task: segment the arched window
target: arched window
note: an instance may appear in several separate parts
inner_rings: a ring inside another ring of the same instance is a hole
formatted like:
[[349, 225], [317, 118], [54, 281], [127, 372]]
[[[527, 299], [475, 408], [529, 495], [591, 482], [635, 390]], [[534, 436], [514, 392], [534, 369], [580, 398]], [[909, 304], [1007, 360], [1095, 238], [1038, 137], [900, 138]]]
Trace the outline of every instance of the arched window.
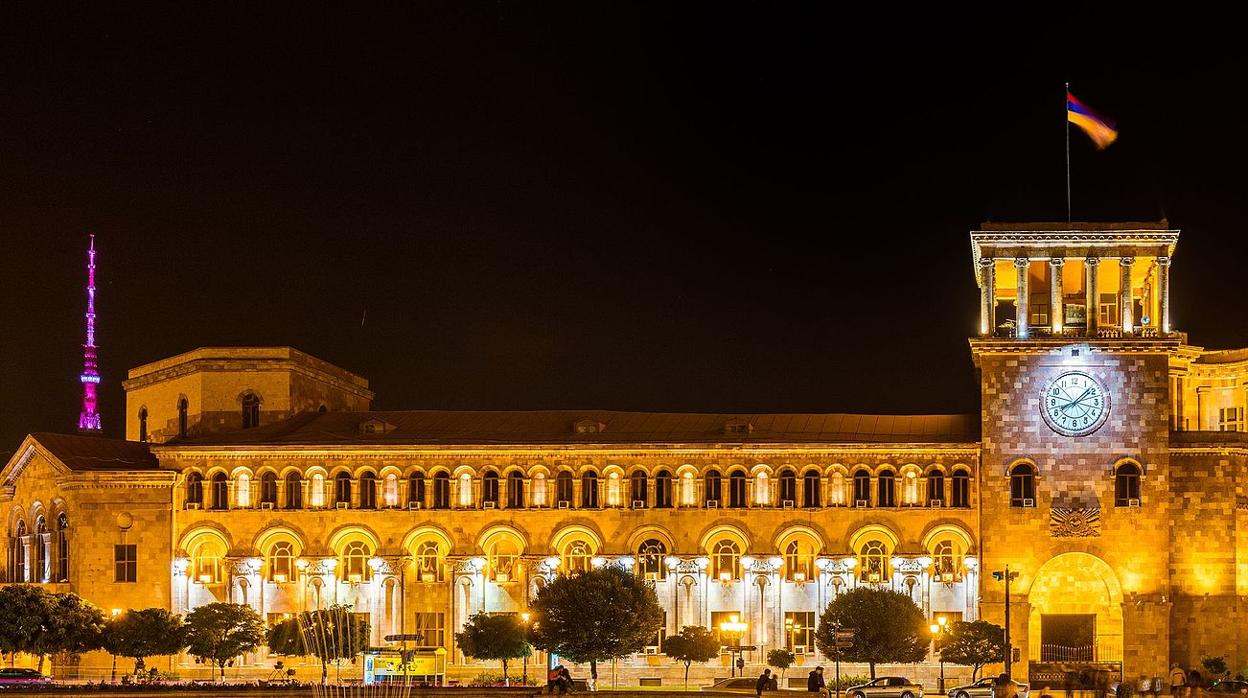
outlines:
[[409, 505], [415, 503], [423, 507], [425, 500], [425, 477], [423, 473], [419, 472], [414, 472], [409, 477], [408, 490], [407, 497]]
[[959, 508], [966, 508], [970, 506], [969, 488], [970, 478], [968, 470], [959, 468], [953, 472], [951, 480], [951, 506]]
[[770, 480], [769, 475], [766, 471], [760, 470], [754, 475], [754, 504], [761, 506], [766, 506], [771, 504]]
[[350, 473], [344, 472], [340, 472], [335, 477], [335, 503], [338, 508], [349, 508], [351, 503], [351, 490], [352, 486]]
[[1010, 469], [1010, 507], [1035, 507], [1035, 471], [1032, 465], [1028, 463], [1019, 463]]
[[548, 483], [544, 472], [539, 471], [532, 474], [530, 489], [531, 495], [530, 502], [530, 506], [540, 508], [548, 506]]
[[383, 484], [383, 505], [387, 508], [393, 508], [398, 506], [399, 500], [399, 488], [397, 476], [393, 473], [388, 473], [385, 478]]
[[686, 471], [680, 477], [681, 488], [680, 501], [680, 506], [697, 506], [696, 489], [696, 485], [694, 473]]
[[377, 509], [377, 504], [376, 500], [377, 494], [377, 476], [371, 472], [364, 472], [360, 477], [360, 495], [359, 500], [360, 508], [365, 509]]
[[918, 506], [920, 503], [919, 472], [917, 467], [909, 466], [902, 470], [901, 480], [903, 492], [902, 499], [903, 505], [908, 506]]
[[260, 490], [260, 500], [262, 504], [267, 503], [276, 508], [277, 498], [278, 482], [276, 472], [268, 471], [261, 475]]
[[957, 553], [952, 540], [945, 539], [938, 542], [933, 546], [932, 553], [934, 579], [945, 583], [951, 583], [958, 580], [958, 574]]
[[269, 582], [280, 584], [295, 580], [295, 569], [294, 564], [295, 558], [293, 544], [288, 541], [278, 541], [271, 546], [267, 558], [267, 578]]
[[500, 499], [500, 484], [498, 472], [488, 471], [483, 475], [482, 482], [482, 501], [484, 505], [489, 505], [498, 506]]
[[449, 473], [443, 471], [437, 473], [434, 478], [433, 509], [449, 509], [451, 506], [451, 492], [450, 477]]
[[10, 542], [12, 552], [10, 556], [12, 567], [10, 572], [9, 579], [16, 582], [25, 582], [29, 581], [27, 566], [26, 539], [28, 532], [25, 522], [19, 520], [16, 527], [14, 536]]
[[148, 439], [148, 430], [147, 425], [148, 415], [148, 411], [146, 407], [141, 407], [138, 413], [139, 427], [139, 442], [146, 442]]
[[804, 582], [812, 580], [814, 576], [815, 549], [809, 542], [798, 539], [790, 541], [785, 549], [784, 562], [784, 572], [786, 580], [792, 582]]
[[221, 562], [225, 552], [224, 546], [218, 540], [206, 537], [200, 539], [198, 543], [193, 544], [190, 551], [192, 566], [193, 581], [200, 584], [216, 584], [222, 580]]
[[665, 560], [667, 551], [663, 542], [656, 539], [648, 539], [641, 544], [638, 549], [638, 567], [644, 580], [651, 581], [660, 581], [666, 579], [666, 571]]
[[227, 476], [223, 472], [218, 472], [213, 477], [211, 482], [212, 498], [212, 508], [215, 510], [224, 510], [228, 508], [229, 502], [229, 490]]
[[877, 481], [877, 497], [876, 506], [881, 507], [896, 507], [896, 478], [893, 472], [889, 471], [884, 471], [879, 474]]
[[588, 542], [581, 540], [576, 540], [566, 545], [563, 555], [563, 568], [570, 574], [590, 571], [591, 561], [594, 553]]
[[235, 506], [238, 508], [248, 508], [251, 504], [250, 500], [251, 490], [250, 475], [245, 472], [239, 472], [235, 479]]
[[500, 583], [506, 583], [516, 580], [515, 567], [520, 555], [520, 550], [518, 546], [513, 540], [506, 538], [500, 538], [489, 548], [487, 556], [489, 578], [493, 581]]
[[632, 473], [630, 480], [630, 500], [635, 508], [637, 506], [645, 507], [648, 502], [648, 481], [645, 471], [637, 470]]
[[58, 516], [57, 524], [58, 552], [58, 575], [57, 580], [60, 582], [68, 582], [70, 578], [70, 559], [69, 530], [70, 526], [67, 514], [62, 511]]
[[184, 397], [180, 397], [177, 403], [178, 421], [178, 436], [182, 438], [186, 438], [188, 431], [188, 400]]
[[927, 491], [926, 496], [929, 506], [941, 507], [945, 506], [946, 499], [945, 494], [944, 474], [938, 470], [932, 470], [927, 477]]
[[588, 471], [581, 476], [581, 508], [595, 509], [599, 507], [598, 477], [596, 473], [592, 471]]
[[415, 558], [419, 582], [429, 583], [443, 581], [443, 567], [440, 553], [437, 543], [433, 541], [425, 541], [417, 547]]
[[303, 508], [302, 478], [298, 472], [291, 472], [286, 476], [285, 509], [298, 510]]
[[573, 499], [573, 475], [567, 470], [559, 472], [556, 478], [556, 505], [561, 508], [567, 508], [571, 506]]
[[47, 548], [50, 542], [45, 516], [40, 515], [36, 521], [36, 532], [34, 542], [36, 553], [34, 579], [35, 583], [45, 583], [51, 580], [48, 567], [49, 559], [49, 552]]
[[473, 495], [472, 478], [469, 473], [465, 472], [459, 476], [457, 490], [458, 508], [472, 508], [474, 502]]
[[1140, 469], [1136, 464], [1127, 462], [1120, 465], [1115, 471], [1115, 506], [1121, 507], [1132, 506], [1140, 506]]
[[256, 427], [260, 425], [260, 398], [253, 393], [248, 392], [241, 399], [242, 423], [242, 428], [246, 429]]
[[192, 472], [187, 475], [186, 484], [186, 505], [203, 506], [203, 476], [197, 472]]
[[371, 548], [364, 541], [352, 541], [344, 547], [339, 565], [341, 570], [341, 580], [351, 583], [358, 583], [371, 581], [371, 568], [368, 563], [372, 555]]
[[860, 579], [864, 582], [875, 584], [887, 581], [889, 576], [889, 559], [890, 551], [883, 541], [877, 540], [869, 540], [860, 547], [859, 556]]
[[622, 497], [621, 493], [622, 487], [620, 472], [611, 471], [607, 476], [606, 491], [606, 505], [609, 507], [617, 507], [622, 506]]
[[782, 506], [795, 506], [797, 501], [796, 492], [797, 492], [795, 472], [791, 469], [785, 468], [779, 473], [779, 497]]
[[845, 478], [843, 473], [838, 470], [832, 473], [830, 481], [830, 489], [828, 501], [829, 506], [845, 506]]
[[670, 508], [673, 502], [672, 497], [672, 477], [668, 470], [660, 470], [655, 477], [655, 495], [654, 506], [657, 508]]
[[315, 508], [323, 507], [325, 505], [326, 487], [325, 478], [324, 474], [317, 472], [312, 475], [309, 490], [310, 505]]
[[508, 501], [507, 506], [510, 508], [522, 508], [525, 506], [524, 473], [514, 470], [508, 474], [507, 481], [507, 491]]
[[708, 508], [719, 506], [721, 499], [721, 476], [719, 472], [715, 470], [711, 470], [705, 475], [704, 484], [704, 503]]
[[722, 539], [714, 543], [711, 556], [712, 574], [713, 579], [720, 581], [737, 580], [741, 578], [740, 560], [741, 551], [737, 543], [731, 540]]
[[871, 492], [870, 474], [867, 470], [863, 469], [855, 472], [853, 476], [854, 506], [859, 507], [870, 506]]
[[802, 506], [805, 508], [817, 508], [821, 506], [821, 476], [818, 470], [814, 469], [809, 469], [803, 473], [803, 501]]
[[728, 506], [734, 508], [744, 508], [747, 504], [747, 475], [743, 470], [737, 469], [729, 473], [729, 497]]

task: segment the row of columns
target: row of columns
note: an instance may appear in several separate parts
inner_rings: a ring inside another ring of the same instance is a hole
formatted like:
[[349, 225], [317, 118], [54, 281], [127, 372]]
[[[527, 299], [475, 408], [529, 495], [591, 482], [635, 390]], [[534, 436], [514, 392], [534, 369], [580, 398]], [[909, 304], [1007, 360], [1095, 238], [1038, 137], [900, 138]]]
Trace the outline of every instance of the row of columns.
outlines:
[[[995, 258], [981, 258], [981, 335], [991, 336], [996, 328], [995, 287]], [[1032, 260], [1026, 256], [1013, 259], [1016, 270], [1016, 337], [1022, 339], [1029, 337], [1029, 269]], [[1098, 286], [1100, 258], [1088, 257], [1084, 259], [1086, 279], [1086, 335], [1093, 336], [1098, 332], [1099, 318]], [[1065, 258], [1055, 257], [1048, 260], [1051, 272], [1050, 297], [1050, 314], [1052, 331], [1057, 334], [1063, 330], [1063, 273]], [[1135, 259], [1129, 256], [1119, 258], [1120, 271], [1119, 302], [1122, 332], [1130, 333], [1134, 327], [1133, 302], [1131, 291], [1131, 272]], [[1169, 310], [1169, 257], [1159, 256], [1156, 260], [1158, 267], [1158, 295], [1161, 333], [1170, 333]]]

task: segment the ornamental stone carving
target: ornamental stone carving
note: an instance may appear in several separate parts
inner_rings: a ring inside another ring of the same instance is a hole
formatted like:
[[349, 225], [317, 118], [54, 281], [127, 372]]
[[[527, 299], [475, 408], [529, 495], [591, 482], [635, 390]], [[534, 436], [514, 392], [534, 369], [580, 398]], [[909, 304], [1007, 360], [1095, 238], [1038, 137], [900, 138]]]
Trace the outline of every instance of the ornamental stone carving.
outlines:
[[1100, 509], [1096, 507], [1073, 508], [1053, 507], [1050, 512], [1050, 535], [1054, 538], [1087, 538], [1100, 536]]

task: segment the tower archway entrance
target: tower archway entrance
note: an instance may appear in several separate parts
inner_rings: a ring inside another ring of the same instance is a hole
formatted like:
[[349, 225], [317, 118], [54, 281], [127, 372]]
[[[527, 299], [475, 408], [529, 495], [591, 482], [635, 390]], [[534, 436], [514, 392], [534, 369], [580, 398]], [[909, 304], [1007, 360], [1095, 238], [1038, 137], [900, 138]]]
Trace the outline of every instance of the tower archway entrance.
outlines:
[[1039, 680], [1058, 686], [1072, 679], [1078, 683], [1119, 680], [1123, 651], [1123, 595], [1117, 576], [1108, 564], [1095, 555], [1079, 552], [1058, 554], [1046, 562], [1037, 573], [1028, 595], [1030, 608], [1028, 640], [1030, 671], [1033, 681]]

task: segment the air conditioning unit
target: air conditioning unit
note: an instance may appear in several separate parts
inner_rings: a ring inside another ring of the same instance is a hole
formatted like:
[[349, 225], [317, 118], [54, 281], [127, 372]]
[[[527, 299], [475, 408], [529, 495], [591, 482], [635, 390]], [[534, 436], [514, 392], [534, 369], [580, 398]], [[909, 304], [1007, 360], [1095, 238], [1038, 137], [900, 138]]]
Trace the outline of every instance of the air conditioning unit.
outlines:
[[792, 500], [782, 500], [782, 509], [789, 510], [795, 508], [795, 502]]
[[1022, 506], [1025, 508], [1035, 508], [1035, 499], [1022, 499]]
[[351, 508], [349, 502], [336, 502], [336, 509], [343, 510]]
[[406, 505], [409, 511], [419, 510], [423, 508], [423, 503], [419, 501], [411, 501]]
[[648, 582], [655, 582], [659, 581], [659, 573], [655, 572], [646, 572], [644, 576], [644, 580]]
[[646, 509], [646, 502], [643, 500], [632, 500], [632, 509]]
[[497, 503], [492, 501], [487, 501], [483, 502], [483, 509], [492, 510], [497, 508]]
[[807, 654], [807, 647], [804, 645], [793, 645], [793, 654], [798, 655], [802, 655]]
[[929, 500], [929, 508], [942, 508], [944, 505], [944, 501], [939, 499], [935, 499], [933, 500]]
[[556, 507], [558, 509], [570, 509], [570, 502], [565, 500], [563, 501], [558, 501]]
[[274, 502], [260, 502], [260, 510], [274, 510]]
[[1140, 508], [1141, 504], [1140, 499], [1128, 499], [1128, 507]]
[[659, 652], [659, 648], [656, 646], [646, 646], [644, 649], [644, 655], [657, 655]]
[[714, 509], [718, 508], [718, 500], [706, 500], [705, 504], [705, 508], [710, 509]]
[[855, 508], [869, 508], [869, 501], [864, 499], [855, 500]]
[[202, 504], [197, 502], [190, 502], [186, 503], [186, 510], [199, 510], [202, 508]]

